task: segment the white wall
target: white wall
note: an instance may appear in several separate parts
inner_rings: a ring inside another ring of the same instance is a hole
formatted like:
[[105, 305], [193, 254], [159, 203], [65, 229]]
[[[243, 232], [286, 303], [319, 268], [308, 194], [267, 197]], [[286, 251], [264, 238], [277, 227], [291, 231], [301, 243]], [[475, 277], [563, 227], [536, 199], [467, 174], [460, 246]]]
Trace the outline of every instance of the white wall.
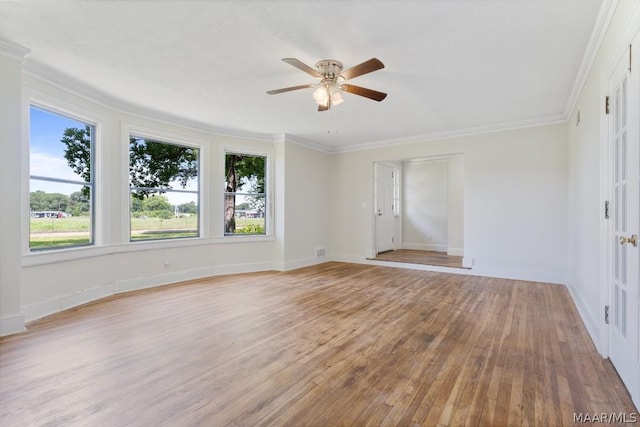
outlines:
[[445, 158], [440, 160], [431, 160], [411, 161], [403, 163], [402, 210], [402, 247], [408, 249], [430, 250], [446, 252], [448, 247], [448, 162]]
[[448, 205], [447, 209], [448, 213], [448, 246], [447, 251], [448, 255], [464, 256], [464, 156], [460, 154], [448, 156]]
[[[601, 131], [601, 124], [603, 120], [604, 90], [603, 80], [620, 50], [628, 47], [631, 41], [630, 26], [637, 28], [639, 24], [637, 14], [635, 24], [631, 21], [639, 6], [638, 1], [628, 0], [619, 0], [617, 7], [574, 108], [571, 112], [567, 128], [568, 136], [569, 170], [569, 192], [570, 196], [568, 224], [569, 231], [568, 248], [568, 264], [570, 268], [567, 283], [589, 332], [600, 351], [606, 354], [605, 329], [603, 312], [606, 301], [606, 271], [602, 267], [606, 256], [600, 249], [607, 246], [601, 231], [605, 224], [603, 204], [607, 197], [606, 189], [601, 186], [603, 171], [600, 164], [604, 159], [602, 150]], [[580, 124], [576, 126], [578, 110], [581, 118]]]
[[21, 142], [22, 125], [20, 104], [21, 100], [22, 58], [27, 52], [19, 47], [2, 43], [0, 47], [0, 144], [2, 151], [0, 158], [0, 181], [3, 187], [3, 206], [0, 210], [0, 335], [21, 331], [24, 327], [24, 317], [21, 312], [20, 293], [20, 266], [21, 230], [20, 224], [21, 178], [21, 168], [23, 153]]
[[[566, 281], [567, 239], [567, 161], [566, 124], [558, 124], [431, 141], [417, 142], [381, 148], [336, 154], [333, 160], [334, 170], [332, 175], [331, 250], [334, 258], [348, 261], [363, 262], [372, 248], [372, 210], [373, 162], [378, 161], [453, 154], [464, 155], [464, 244], [465, 262], [469, 264], [473, 261], [473, 270], [476, 274], [560, 283]], [[348, 181], [350, 186], [338, 185]]]
[[285, 157], [284, 180], [285, 184], [283, 194], [285, 195], [284, 216], [286, 223], [284, 242], [284, 269], [290, 269], [325, 261], [328, 259], [316, 257], [316, 248], [324, 248], [328, 257], [329, 229], [329, 177], [331, 173], [330, 162], [330, 155], [298, 144], [290, 136], [285, 141], [284, 153]]
[[[99, 103], [32, 76], [25, 76], [21, 87], [21, 71], [18, 65], [9, 86], [16, 94], [9, 102], [15, 114], [4, 116], [19, 124], [13, 132], [13, 158], [3, 157], [3, 173], [13, 172], [10, 181], [24, 181], [23, 191], [12, 185], [17, 208], [3, 225], [3, 253], [13, 269], [3, 269], [2, 303], [9, 308], [3, 311], [21, 314], [20, 327], [27, 321], [115, 293], [221, 274], [288, 268], [326, 261], [315, 257], [314, 248], [328, 245], [328, 192], [329, 158], [327, 154], [286, 141], [279, 143], [271, 139], [221, 135], [168, 120], [134, 114]], [[58, 110], [75, 114], [98, 123], [96, 223], [96, 247], [30, 253], [28, 247], [28, 166], [20, 167], [19, 150], [27, 150], [28, 134], [23, 133], [23, 146], [20, 141], [20, 115], [27, 120], [30, 102], [37, 102]], [[201, 150], [201, 238], [129, 243], [128, 218], [127, 143], [129, 131], [136, 129], [156, 136], [197, 144]], [[267, 186], [272, 207], [269, 211], [269, 236], [224, 236], [222, 184], [224, 180], [224, 151], [229, 150], [268, 155]], [[4, 287], [5, 278], [13, 275], [11, 287]], [[14, 235], [5, 241], [5, 229]], [[15, 256], [4, 250], [9, 245]]]

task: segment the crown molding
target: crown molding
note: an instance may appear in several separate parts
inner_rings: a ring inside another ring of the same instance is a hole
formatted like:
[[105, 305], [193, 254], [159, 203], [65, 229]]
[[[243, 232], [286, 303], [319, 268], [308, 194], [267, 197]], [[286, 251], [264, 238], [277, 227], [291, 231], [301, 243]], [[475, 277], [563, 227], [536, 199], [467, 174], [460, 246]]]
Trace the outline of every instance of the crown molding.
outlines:
[[301, 137], [286, 133], [282, 133], [273, 136], [273, 143], [283, 142], [287, 142], [294, 143], [301, 146], [317, 151], [328, 154], [332, 153], [331, 147]]
[[578, 100], [579, 96], [583, 89], [596, 57], [610, 24], [618, 4], [618, 0], [605, 0], [602, 4], [581, 63], [578, 73], [575, 80], [563, 114], [568, 118], [574, 109]]
[[564, 115], [558, 115], [528, 120], [519, 121], [419, 135], [402, 138], [374, 141], [358, 144], [345, 145], [339, 147], [327, 145], [288, 133], [276, 134], [263, 134], [222, 128], [170, 114], [136, 105], [111, 96], [44, 65], [27, 61], [23, 69], [25, 74], [36, 80], [52, 86], [107, 110], [144, 119], [158, 121], [191, 130], [203, 132], [217, 136], [246, 139], [261, 142], [291, 142], [326, 154], [367, 150], [414, 143], [420, 143], [466, 136], [513, 130], [530, 127], [566, 123], [568, 117]]
[[261, 142], [272, 142], [273, 138], [272, 134], [267, 134], [223, 128], [184, 117], [140, 106], [110, 95], [80, 81], [74, 79], [54, 69], [40, 63], [26, 61], [23, 69], [24, 73], [32, 78], [96, 105], [109, 111], [115, 112], [130, 116], [169, 124], [190, 130], [202, 132], [221, 137], [237, 138]]
[[564, 124], [567, 122], [567, 117], [563, 114], [557, 115], [525, 120], [508, 122], [498, 124], [441, 132], [425, 134], [402, 138], [376, 141], [339, 147], [330, 147], [330, 151], [334, 153], [361, 151], [416, 143], [421, 143], [476, 135], [517, 130], [534, 127]]
[[31, 51], [30, 49], [20, 45], [4, 40], [0, 40], [0, 55], [7, 57], [14, 60], [23, 61], [25, 58]]

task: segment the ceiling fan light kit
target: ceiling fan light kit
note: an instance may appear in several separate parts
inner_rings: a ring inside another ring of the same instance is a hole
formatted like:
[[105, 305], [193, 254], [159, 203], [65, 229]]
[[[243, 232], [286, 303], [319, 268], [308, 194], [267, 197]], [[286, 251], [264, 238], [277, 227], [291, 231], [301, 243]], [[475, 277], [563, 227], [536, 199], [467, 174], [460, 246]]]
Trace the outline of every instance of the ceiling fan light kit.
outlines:
[[267, 93], [271, 95], [296, 90], [314, 87], [313, 98], [318, 106], [318, 111], [326, 111], [333, 106], [341, 104], [344, 100], [342, 91], [351, 93], [377, 101], [382, 101], [388, 94], [370, 89], [344, 83], [346, 80], [384, 68], [384, 64], [376, 58], [371, 59], [353, 67], [343, 72], [343, 67], [342, 63], [336, 60], [328, 59], [317, 62], [313, 68], [294, 58], [285, 58], [282, 60], [316, 78], [321, 79], [318, 83], [290, 87], [268, 91]]

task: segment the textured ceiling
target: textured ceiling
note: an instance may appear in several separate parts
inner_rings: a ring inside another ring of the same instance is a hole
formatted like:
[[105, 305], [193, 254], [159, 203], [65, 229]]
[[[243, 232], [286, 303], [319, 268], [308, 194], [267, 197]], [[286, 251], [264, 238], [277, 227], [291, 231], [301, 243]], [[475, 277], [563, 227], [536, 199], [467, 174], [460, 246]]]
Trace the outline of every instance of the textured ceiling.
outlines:
[[[34, 73], [62, 77], [118, 102], [158, 111], [223, 130], [264, 134], [289, 134], [336, 150], [359, 144], [417, 136], [564, 119], [570, 97], [603, 1], [599, 0], [475, 0], [377, 1], [367, 0], [325, 1], [309, 0], [287, 1], [269, 0], [197, 1], [21, 0], [0, 2], [0, 38], [32, 49], [24, 68]], [[312, 66], [320, 59], [338, 59], [347, 68], [376, 56], [387, 68], [354, 79], [350, 82], [390, 94], [380, 103], [346, 93], [344, 103], [326, 112], [317, 112], [310, 89], [269, 96], [266, 90], [315, 82], [312, 77], [280, 60], [292, 56]]]

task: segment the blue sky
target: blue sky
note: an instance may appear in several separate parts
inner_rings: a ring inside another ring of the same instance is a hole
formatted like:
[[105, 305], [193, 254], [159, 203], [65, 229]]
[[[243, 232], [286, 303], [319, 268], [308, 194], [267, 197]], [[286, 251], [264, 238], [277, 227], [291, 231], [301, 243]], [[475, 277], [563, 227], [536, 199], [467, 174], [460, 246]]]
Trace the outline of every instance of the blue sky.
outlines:
[[[40, 176], [80, 181], [84, 180], [72, 171], [64, 157], [64, 144], [60, 142], [65, 129], [71, 127], [84, 128], [85, 124], [76, 120], [31, 107], [30, 112], [30, 174]], [[47, 192], [54, 192], [68, 195], [75, 191], [79, 191], [80, 186], [32, 180], [30, 191], [41, 190]]]
[[[60, 141], [66, 128], [84, 128], [86, 124], [82, 122], [37, 108], [31, 106], [30, 113], [30, 175], [72, 180], [83, 182], [84, 180], [73, 172], [64, 156], [65, 145]], [[68, 195], [80, 189], [80, 185], [63, 184], [36, 180], [31, 180], [31, 186], [30, 191], [40, 190], [51, 193], [60, 193]], [[165, 193], [171, 204], [180, 204], [193, 201], [197, 203], [197, 194]], [[197, 190], [197, 180], [190, 180], [186, 189]], [[178, 189], [182, 189], [178, 182], [173, 182], [172, 187]]]
[[60, 141], [65, 129], [71, 127], [80, 128], [84, 128], [85, 124], [76, 120], [50, 113], [31, 106], [30, 115], [30, 142], [31, 152], [36, 152], [53, 156], [59, 158], [63, 158], [64, 146]]

